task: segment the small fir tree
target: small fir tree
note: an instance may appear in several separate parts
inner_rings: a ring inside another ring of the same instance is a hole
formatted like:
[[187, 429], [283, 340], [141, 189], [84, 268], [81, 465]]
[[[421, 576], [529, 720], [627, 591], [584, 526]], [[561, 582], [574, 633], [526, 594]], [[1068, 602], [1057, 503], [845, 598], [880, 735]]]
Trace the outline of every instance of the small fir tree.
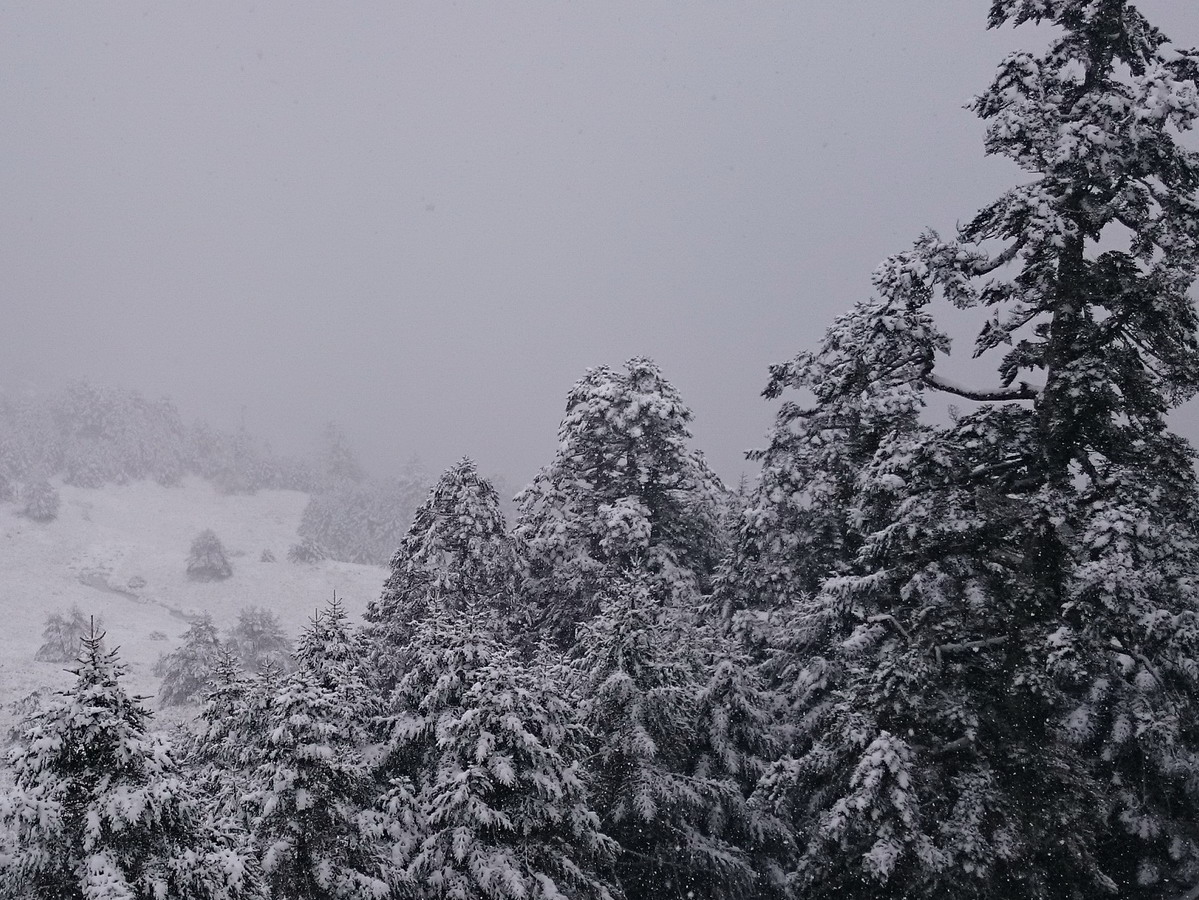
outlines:
[[99, 617], [86, 617], [77, 606], [73, 605], [67, 613], [55, 612], [48, 615], [43, 631], [43, 642], [35, 654], [35, 660], [50, 662], [69, 662], [77, 660], [82, 648], [82, 641], [93, 629], [103, 632], [103, 623]]
[[43, 478], [30, 481], [25, 487], [22, 493], [22, 511], [25, 516], [35, 521], [44, 523], [56, 519], [59, 512], [61, 501], [58, 490], [47, 480]]
[[0, 889], [6, 896], [111, 898], [166, 897], [230, 900], [264, 897], [254, 861], [238, 853], [236, 833], [210, 818], [180, 773], [169, 748], [145, 731], [150, 714], [119, 685], [124, 670], [114, 652], [104, 653], [97, 633], [84, 640], [74, 687], [34, 715], [10, 758], [15, 781], [3, 805], [3, 820], [17, 841], [0, 863]]
[[349, 686], [352, 702], [357, 705], [364, 703], [365, 691], [361, 684], [363, 663], [361, 643], [352, 631], [347, 613], [340, 599], [335, 594], [330, 602], [315, 614], [301, 636], [294, 654], [297, 664], [314, 674], [330, 687]]
[[266, 699], [261, 736], [254, 747], [256, 763], [251, 770], [247, 803], [252, 815], [252, 833], [274, 895], [294, 898], [370, 900], [388, 896], [393, 884], [386, 818], [371, 807], [374, 781], [363, 757], [366, 689], [358, 675], [343, 610], [336, 601], [315, 618], [300, 640], [297, 669], [280, 681]]
[[227, 643], [231, 650], [238, 656], [244, 669], [252, 673], [263, 671], [269, 665], [283, 670], [291, 667], [292, 646], [274, 613], [264, 608], [252, 606], [239, 611], [236, 625], [228, 632]]
[[186, 571], [190, 579], [198, 581], [221, 580], [232, 576], [232, 569], [228, 561], [226, 552], [220, 540], [212, 530], [206, 529], [198, 534], [192, 542], [188, 558]]
[[188, 703], [200, 697], [206, 689], [216, 667], [222, 647], [215, 627], [210, 616], [206, 614], [191, 625], [183, 637], [183, 645], [161, 658], [156, 666], [155, 673], [163, 679], [159, 695], [160, 701], [167, 705], [178, 705]]

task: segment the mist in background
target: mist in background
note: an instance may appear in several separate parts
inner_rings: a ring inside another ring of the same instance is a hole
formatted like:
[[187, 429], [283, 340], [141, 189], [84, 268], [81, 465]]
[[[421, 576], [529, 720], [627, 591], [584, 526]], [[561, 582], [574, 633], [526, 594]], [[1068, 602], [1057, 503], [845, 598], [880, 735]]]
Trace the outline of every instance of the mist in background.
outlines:
[[[306, 4], [267, 3], [11, 3], [0, 10], [0, 237], [6, 253], [0, 272], [0, 384], [9, 390], [50, 389], [77, 377], [174, 398], [185, 415], [261, 433], [281, 449], [310, 449], [325, 422], [335, 420], [372, 470], [394, 471], [415, 454], [436, 472], [465, 452], [518, 488], [552, 455], [566, 393], [587, 367], [653, 357], [694, 411], [696, 444], [728, 483], [750, 470], [742, 451], [762, 444], [775, 407], [759, 397], [770, 366], [814, 345], [829, 320], [868, 293], [872, 268], [931, 226], [946, 233], [1021, 177], [1009, 164], [982, 156], [983, 125], [961, 106], [986, 86], [1005, 52], [1044, 43], [1036, 28], [985, 32], [985, 1], [817, 0], [809, 3], [565, 2]], [[1199, 44], [1199, 6], [1179, 0], [1140, 3], [1180, 46]], [[1189, 410], [1177, 423], [1193, 440], [1199, 431]], [[969, 357], [971, 333], [964, 324], [957, 353]]]

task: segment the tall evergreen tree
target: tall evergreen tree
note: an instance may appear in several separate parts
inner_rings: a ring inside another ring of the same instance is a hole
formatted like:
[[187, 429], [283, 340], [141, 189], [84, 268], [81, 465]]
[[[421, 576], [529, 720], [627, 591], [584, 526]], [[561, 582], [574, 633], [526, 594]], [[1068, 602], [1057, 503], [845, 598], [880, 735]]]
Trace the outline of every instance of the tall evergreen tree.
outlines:
[[[583, 728], [574, 723], [561, 672], [546, 663], [529, 667], [513, 649], [501, 649], [494, 634], [494, 616], [442, 608], [421, 626], [416, 641], [433, 667], [397, 690], [398, 712], [392, 747], [407, 756], [414, 809], [412, 821], [421, 823], [419, 840], [411, 844], [407, 880], [443, 896], [497, 900], [515, 897], [551, 899], [564, 896], [605, 900], [619, 895], [614, 886], [612, 866], [616, 843], [601, 832], [599, 818], [590, 807], [580, 765], [588, 748]], [[470, 660], [471, 669], [451, 667]]]
[[675, 595], [693, 603], [710, 588], [710, 578], [724, 547], [721, 524], [726, 491], [698, 453], [688, 447], [692, 414], [652, 361], [632, 358], [621, 373], [602, 366], [588, 371], [569, 393], [555, 458], [517, 498], [518, 513], [515, 531], [528, 571], [527, 591], [545, 629], [561, 644], [572, 643], [576, 626], [595, 614], [602, 584], [631, 567], [638, 567]]
[[168, 705], [178, 705], [191, 702], [201, 697], [211, 679], [220, 657], [221, 645], [216, 629], [210, 615], [205, 614], [194, 622], [183, 636], [183, 645], [160, 658], [154, 672], [163, 679], [159, 695], [161, 701]]
[[118, 684], [124, 671], [114, 651], [106, 653], [94, 631], [84, 642], [73, 688], [35, 714], [10, 757], [16, 783], [2, 805], [4, 823], [15, 835], [15, 844], [0, 863], [0, 892], [12, 897], [63, 898], [194, 898], [228, 900], [263, 897], [254, 860], [238, 853], [236, 835], [210, 818], [187, 782], [182, 778], [170, 748], [146, 732], [149, 713]]
[[[774, 371], [770, 395], [795, 387], [815, 394], [814, 408], [783, 405], [761, 493], [743, 521], [743, 537], [766, 521], [790, 532], [742, 547], [747, 581], [784, 603], [795, 753], [768, 773], [758, 798], [792, 815], [803, 849], [795, 884], [806, 896], [1026, 898], [1169, 895], [1199, 882], [1199, 693], [1199, 531], [1193, 450], [1166, 429], [1165, 415], [1199, 386], [1195, 312], [1187, 292], [1199, 264], [1199, 160], [1178, 141], [1199, 115], [1199, 54], [1174, 51], [1128, 0], [993, 0], [990, 25], [1042, 22], [1054, 27], [1046, 52], [1011, 54], [974, 108], [988, 123], [987, 150], [1014, 159], [1029, 176], [947, 240], [931, 232], [877, 271], [876, 296], [836, 322], [818, 350]], [[992, 311], [976, 342], [976, 356], [1006, 345], [995, 389], [960, 386], [936, 370], [950, 344], [932, 317], [935, 302]], [[928, 392], [949, 393], [974, 404], [941, 426], [919, 420]]]
[[366, 478], [366, 474], [344, 435], [334, 423], [330, 422], [326, 426], [322, 434], [323, 449], [322, 454], [322, 463], [326, 479], [332, 483], [360, 483]]
[[368, 693], [359, 677], [343, 609], [336, 600], [315, 617], [300, 639], [296, 670], [262, 693], [261, 723], [249, 757], [249, 791], [246, 797], [253, 837], [267, 880], [276, 896], [292, 898], [371, 900], [388, 897], [392, 884], [385, 819], [372, 805], [373, 785], [370, 768], [363, 756], [366, 740], [363, 710]]
[[240, 610], [235, 626], [228, 633], [227, 644], [239, 657], [244, 668], [251, 672], [260, 672], [270, 665], [278, 669], [286, 669], [291, 667], [292, 646], [274, 613], [262, 607], [251, 606]]
[[496, 609], [505, 617], [516, 615], [517, 560], [495, 490], [466, 457], [445, 471], [417, 512], [412, 525], [392, 559], [391, 571], [380, 598], [367, 606], [365, 634], [375, 673], [386, 688], [396, 684], [400, 655], [411, 637], [415, 623], [434, 612], [445, 610], [462, 611], [472, 607]]
[[741, 726], [756, 732], [761, 722], [731, 723], [727, 714], [739, 704], [725, 704], [731, 686], [716, 681], [704, 690], [710, 653], [705, 636], [682, 611], [654, 593], [647, 579], [628, 577], [611, 583], [600, 597], [600, 612], [583, 627], [573, 651], [579, 720], [593, 736], [587, 776], [603, 829], [622, 846], [616, 869], [623, 892], [631, 900], [655, 898], [740, 898], [768, 892], [773, 879], [759, 880], [750, 846], [765, 843], [762, 827], [770, 817], [747, 809], [739, 781], [752, 779], [760, 764], [750, 760], [754, 740], [744, 742], [733, 732]]

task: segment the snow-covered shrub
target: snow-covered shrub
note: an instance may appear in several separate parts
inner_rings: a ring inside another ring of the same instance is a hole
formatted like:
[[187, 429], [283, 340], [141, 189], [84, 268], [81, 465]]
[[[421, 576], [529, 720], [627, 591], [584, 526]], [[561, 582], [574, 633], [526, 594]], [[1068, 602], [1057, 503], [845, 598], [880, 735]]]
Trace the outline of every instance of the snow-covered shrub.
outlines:
[[61, 502], [58, 490], [45, 479], [39, 479], [29, 482], [22, 493], [23, 515], [38, 522], [48, 522], [53, 520], [57, 517]]
[[190, 579], [200, 581], [220, 580], [232, 576], [232, 570], [222, 543], [212, 530], [206, 529], [196, 536], [192, 543], [187, 563], [187, 573]]
[[269, 548], [263, 550], [260, 556], [260, 562], [267, 563], [271, 563], [276, 562], [275, 554]]
[[17, 496], [15, 487], [10, 479], [2, 472], [0, 472], [0, 502], [11, 502], [15, 500]]

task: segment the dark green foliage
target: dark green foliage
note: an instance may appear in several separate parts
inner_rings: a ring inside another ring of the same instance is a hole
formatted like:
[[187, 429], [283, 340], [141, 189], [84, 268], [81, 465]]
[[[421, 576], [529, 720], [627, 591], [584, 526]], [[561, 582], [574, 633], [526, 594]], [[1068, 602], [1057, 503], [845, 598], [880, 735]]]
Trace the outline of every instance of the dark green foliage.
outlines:
[[631, 900], [767, 896], [782, 884], [780, 865], [768, 852], [771, 843], [785, 843], [785, 831], [773, 817], [747, 805], [745, 792], [766, 764], [756, 753], [772, 748], [758, 689], [742, 682], [724, 666], [705, 688], [715, 642], [712, 635], [691, 621], [686, 613], [654, 593], [645, 579], [625, 578], [612, 584], [602, 595], [600, 611], [581, 631], [573, 662], [580, 721], [592, 735], [587, 777], [603, 830], [621, 844], [616, 870], [624, 893]]
[[[995, 0], [991, 24], [1043, 20], [1055, 24], [1046, 52], [1011, 54], [974, 108], [988, 123], [987, 150], [1016, 160], [1026, 177], [947, 240], [931, 232], [876, 271], [875, 296], [836, 321], [818, 349], [774, 370], [769, 396], [795, 389], [815, 399], [808, 408], [785, 402], [764, 461], [762, 486], [742, 518], [737, 551], [724, 576], [729, 608], [759, 608], [737, 618], [770, 647], [768, 672], [788, 694], [791, 753], [772, 766], [755, 799], [791, 819], [801, 850], [792, 885], [801, 896], [1037, 898], [1181, 895], [1199, 880], [1199, 615], [1199, 501], [1192, 449], [1166, 430], [1165, 414], [1199, 387], [1199, 346], [1189, 289], [1199, 264], [1199, 160], [1178, 139], [1199, 117], [1199, 67], [1192, 53], [1179, 53], [1125, 0]], [[964, 388], [936, 371], [950, 343], [933, 316], [938, 303], [990, 313], [975, 345], [977, 356], [1001, 349], [997, 386]], [[936, 425], [920, 418], [929, 391], [949, 393], [974, 404]]]

